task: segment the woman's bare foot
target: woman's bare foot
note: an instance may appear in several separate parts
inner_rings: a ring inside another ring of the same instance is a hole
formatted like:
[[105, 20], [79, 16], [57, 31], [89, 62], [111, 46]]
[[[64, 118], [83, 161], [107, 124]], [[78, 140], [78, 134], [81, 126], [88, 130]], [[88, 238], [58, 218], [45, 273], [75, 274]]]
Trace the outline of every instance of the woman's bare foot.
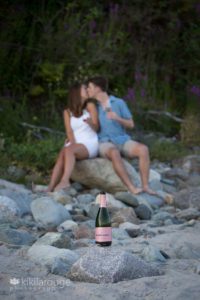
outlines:
[[53, 192], [53, 189], [50, 187], [49, 186], [46, 190], [47, 193], [49, 193]]
[[67, 182], [61, 181], [54, 189], [54, 191], [58, 191], [62, 189], [68, 189], [70, 186], [69, 182]]
[[136, 195], [142, 193], [143, 191], [143, 189], [142, 188], [132, 187], [128, 190], [131, 192], [131, 193]]
[[147, 186], [148, 187], [145, 187], [143, 188], [143, 192], [148, 193], [150, 195], [157, 195], [157, 192], [153, 190]]

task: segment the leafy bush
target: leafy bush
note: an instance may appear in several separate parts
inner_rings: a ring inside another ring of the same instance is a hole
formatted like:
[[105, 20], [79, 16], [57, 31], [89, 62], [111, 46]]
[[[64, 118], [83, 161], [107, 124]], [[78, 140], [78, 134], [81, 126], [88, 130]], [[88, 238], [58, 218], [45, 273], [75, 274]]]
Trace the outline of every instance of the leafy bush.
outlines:
[[195, 115], [193, 114], [187, 114], [184, 119], [183, 123], [181, 125], [181, 132], [180, 130], [181, 135], [181, 139], [184, 144], [188, 146], [200, 146], [200, 114]]
[[150, 147], [149, 151], [150, 149], [151, 160], [156, 159], [160, 161], [166, 162], [170, 162], [175, 159], [182, 157], [188, 154], [189, 150], [182, 144], [179, 142], [174, 143], [170, 141], [157, 141], [151, 146]]
[[6, 153], [10, 158], [10, 162], [15, 162], [15, 164], [22, 166], [28, 169], [36, 169], [45, 173], [49, 173], [55, 162], [57, 156], [64, 142], [63, 138], [61, 139], [55, 138], [53, 139], [49, 139], [40, 141], [36, 141], [20, 143], [13, 143], [7, 141], [6, 149]]

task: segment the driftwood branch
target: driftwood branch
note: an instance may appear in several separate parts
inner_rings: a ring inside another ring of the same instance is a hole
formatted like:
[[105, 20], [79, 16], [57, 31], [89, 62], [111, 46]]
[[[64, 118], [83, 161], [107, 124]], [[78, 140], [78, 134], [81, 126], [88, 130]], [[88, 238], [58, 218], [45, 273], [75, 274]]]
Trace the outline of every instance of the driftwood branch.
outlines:
[[60, 135], [61, 136], [65, 136], [65, 133], [60, 131], [55, 130], [47, 127], [39, 126], [34, 125], [26, 123], [27, 122], [23, 122], [19, 124], [22, 126], [28, 128], [35, 129], [39, 131], [44, 131], [48, 132], [52, 134]]
[[180, 118], [175, 116], [170, 113], [166, 111], [158, 111], [150, 110], [144, 113], [152, 115], [157, 115], [161, 116], [162, 115], [166, 116], [171, 119], [179, 123], [182, 123], [183, 121], [184, 120]]

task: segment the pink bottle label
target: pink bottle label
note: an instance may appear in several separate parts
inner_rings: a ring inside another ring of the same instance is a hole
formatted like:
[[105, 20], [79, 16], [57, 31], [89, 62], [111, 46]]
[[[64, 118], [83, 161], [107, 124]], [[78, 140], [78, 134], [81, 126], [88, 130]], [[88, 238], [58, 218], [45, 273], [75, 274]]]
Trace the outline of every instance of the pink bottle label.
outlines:
[[97, 227], [95, 230], [95, 240], [98, 242], [103, 242], [112, 241], [112, 228], [110, 227]]

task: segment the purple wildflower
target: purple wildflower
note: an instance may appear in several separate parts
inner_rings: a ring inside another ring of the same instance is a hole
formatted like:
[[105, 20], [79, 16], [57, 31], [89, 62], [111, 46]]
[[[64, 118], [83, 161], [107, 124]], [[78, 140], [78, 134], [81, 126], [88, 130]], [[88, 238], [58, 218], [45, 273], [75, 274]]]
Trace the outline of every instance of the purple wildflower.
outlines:
[[142, 88], [140, 94], [141, 92], [141, 97], [144, 98], [145, 98], [146, 94], [146, 92], [144, 88]]
[[118, 14], [119, 8], [119, 4], [117, 4], [111, 3], [110, 6], [110, 14], [113, 16], [117, 16]]
[[200, 97], [200, 87], [194, 85], [190, 88], [190, 92], [195, 95], [199, 97]]
[[134, 102], [135, 100], [135, 93], [134, 88], [128, 88], [128, 90], [126, 95], [125, 98], [124, 96], [125, 100]]
[[199, 15], [200, 13], [200, 3], [196, 3], [195, 8], [196, 11]]

